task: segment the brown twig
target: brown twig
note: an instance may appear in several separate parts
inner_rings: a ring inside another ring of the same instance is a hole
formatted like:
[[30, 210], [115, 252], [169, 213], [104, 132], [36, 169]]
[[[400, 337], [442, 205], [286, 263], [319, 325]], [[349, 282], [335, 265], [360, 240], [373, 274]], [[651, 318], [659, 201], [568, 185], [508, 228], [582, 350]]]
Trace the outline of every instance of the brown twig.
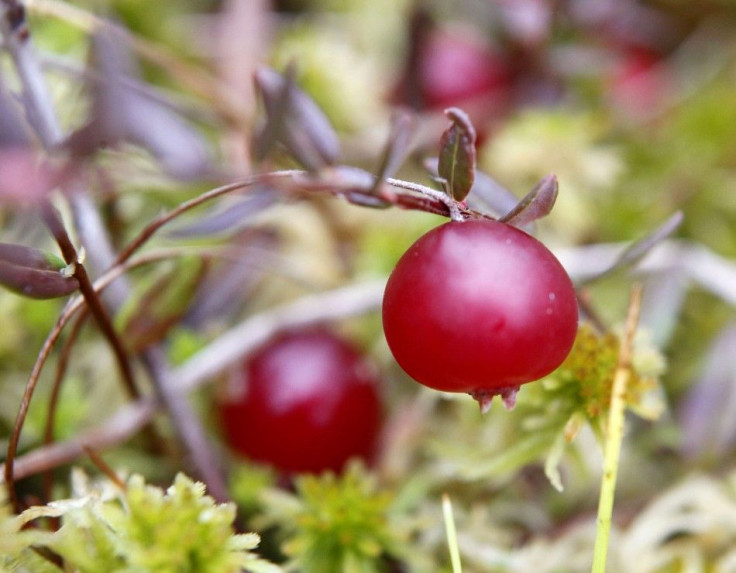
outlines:
[[[48, 403], [45, 424], [43, 442], [46, 446], [54, 442], [54, 433], [56, 413], [63, 381], [67, 371], [71, 355], [71, 351], [84, 324], [88, 315], [84, 308], [73, 325], [61, 350], [51, 391]], [[43, 494], [46, 502], [51, 501], [51, 493], [53, 485], [53, 473], [49, 470], [43, 474]]]
[[236, 182], [215, 188], [179, 205], [167, 213], [163, 213], [154, 219], [143, 229], [139, 233], [118, 255], [113, 266], [116, 266], [126, 261], [139, 249], [162, 227], [186, 212], [216, 198], [248, 187], [260, 183], [264, 183], [270, 180], [282, 177], [289, 177], [303, 172], [289, 170], [291, 171], [280, 171], [262, 175], [255, 175]]
[[86, 445], [82, 448], [96, 467], [107, 476], [110, 481], [123, 491], [127, 490], [127, 486], [114, 471], [92, 447]]
[[[15, 479], [22, 479], [70, 462], [79, 458], [85, 454], [85, 447], [91, 447], [97, 449], [104, 449], [118, 445], [137, 433], [151, 421], [159, 406], [158, 402], [152, 398], [144, 398], [138, 401], [128, 403], [123, 406], [102, 425], [80, 433], [71, 439], [53, 443], [52, 445], [37, 448], [15, 459], [13, 465], [13, 475]], [[8, 463], [7, 459], [4, 468], [4, 475], [8, 474]]]
[[110, 318], [94, 288], [84, 265], [79, 259], [76, 249], [57, 214], [50, 205], [46, 205], [43, 211], [44, 220], [59, 245], [66, 263], [74, 266], [74, 277], [78, 280], [80, 290], [91, 313], [111, 347], [121, 373], [125, 388], [131, 398], [136, 399], [141, 395], [136, 383], [128, 355], [114, 327]]
[[[257, 184], [278, 183], [288, 191], [304, 191], [317, 192], [321, 191], [339, 195], [360, 194], [373, 197], [370, 187], [360, 188], [339, 179], [331, 180], [328, 172], [326, 176], [314, 175], [302, 170], [284, 170], [250, 176], [238, 181], [215, 188], [181, 204], [170, 211], [160, 215], [148, 224], [118, 255], [115, 266], [125, 261], [148, 241], [162, 227], [183, 214], [211, 200]], [[437, 197], [443, 192], [422, 185], [396, 179], [388, 179], [387, 184], [394, 188], [411, 192], [409, 193], [397, 193], [388, 204], [410, 209], [418, 210], [449, 217], [450, 210], [446, 203]], [[466, 217], [488, 217], [482, 213], [457, 206], [459, 213]], [[367, 176], [373, 177], [366, 172], [362, 173]]]
[[64, 326], [71, 315], [67, 311], [75, 305], [70, 301], [57, 320], [56, 324], [42, 346], [28, 380], [8, 443], [6, 459], [4, 466], [4, 479], [7, 487], [8, 499], [16, 512], [20, 513], [20, 507], [14, 484], [14, 462], [22, 428], [29, 409], [31, 399], [35, 391], [43, 365], [51, 352]]

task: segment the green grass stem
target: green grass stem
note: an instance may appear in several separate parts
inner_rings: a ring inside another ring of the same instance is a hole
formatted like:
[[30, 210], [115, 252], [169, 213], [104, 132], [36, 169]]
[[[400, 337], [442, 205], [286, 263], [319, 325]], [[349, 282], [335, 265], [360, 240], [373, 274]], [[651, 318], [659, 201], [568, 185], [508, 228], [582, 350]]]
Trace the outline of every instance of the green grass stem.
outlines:
[[447, 494], [443, 494], [442, 499], [442, 504], [447, 538], [453, 573], [462, 573], [462, 568], [459, 550], [457, 540], [457, 535], [450, 498]]
[[609, 415], [607, 423], [604, 451], [604, 461], [602, 481], [598, 507], [596, 536], [591, 573], [605, 573], [613, 510], [615, 489], [624, 429], [625, 407], [625, 396], [631, 372], [633, 341], [640, 315], [642, 287], [637, 284], [632, 289], [627, 315], [625, 331], [620, 347], [618, 361], [614, 377]]

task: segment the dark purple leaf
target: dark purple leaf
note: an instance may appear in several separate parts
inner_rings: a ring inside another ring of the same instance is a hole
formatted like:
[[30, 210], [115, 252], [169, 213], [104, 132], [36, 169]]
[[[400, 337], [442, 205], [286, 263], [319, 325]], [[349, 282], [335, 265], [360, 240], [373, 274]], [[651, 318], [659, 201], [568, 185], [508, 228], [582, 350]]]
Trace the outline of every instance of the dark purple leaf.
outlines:
[[557, 197], [558, 191], [558, 184], [556, 176], [553, 173], [543, 178], [514, 208], [500, 219], [503, 222], [518, 227], [522, 227], [538, 219], [547, 215], [553, 207]]
[[77, 290], [78, 286], [77, 280], [64, 274], [65, 263], [55, 255], [32, 248], [19, 245], [0, 243], [0, 284], [17, 293], [24, 296], [37, 299], [43, 299], [56, 298], [68, 295]]
[[376, 188], [387, 178], [393, 177], [406, 157], [415, 127], [414, 116], [406, 111], [401, 110], [397, 110], [392, 118], [391, 127], [389, 135], [389, 139], [384, 150], [379, 167], [375, 184]]
[[0, 82], [0, 148], [12, 148], [25, 147], [30, 145], [30, 138], [26, 124], [21, 118], [18, 107], [4, 88]]
[[110, 26], [97, 31], [92, 38], [93, 63], [91, 89], [93, 96], [92, 113], [89, 123], [71, 135], [66, 145], [80, 156], [90, 154], [101, 148], [127, 142], [146, 148], [169, 174], [178, 179], [189, 180], [205, 176], [210, 170], [210, 156], [203, 139], [171, 108], [150, 94], [150, 89], [138, 80], [138, 71], [132, 58], [126, 49], [125, 40], [120, 33]]
[[295, 158], [311, 170], [334, 164], [340, 155], [339, 138], [324, 113], [311, 98], [294, 84], [292, 67], [284, 76], [269, 68], [260, 68], [255, 76], [256, 84], [262, 96], [267, 114], [267, 123], [257, 142], [256, 148], [261, 158], [268, 152], [275, 141], [283, 144]]
[[235, 198], [219, 206], [190, 223], [170, 231], [168, 235], [175, 238], [183, 238], [217, 236], [231, 234], [241, 229], [255, 216], [274, 203], [277, 199], [275, 194], [272, 190], [264, 188], [255, 188], [247, 196]]
[[484, 211], [487, 209], [491, 210], [494, 215], [499, 216], [508, 212], [515, 207], [518, 202], [517, 196], [489, 175], [481, 171], [476, 171], [474, 184], [468, 197], [468, 206]]
[[438, 168], [438, 174], [445, 182], [445, 191], [457, 201], [463, 201], [470, 191], [474, 181], [476, 165], [475, 130], [467, 114], [458, 108], [450, 108], [445, 110], [445, 114], [452, 122], [450, 126], [443, 134], [440, 141], [440, 150]]
[[61, 258], [56, 255], [37, 249], [20, 245], [4, 243], [0, 243], [0, 261], [16, 265], [31, 267], [40, 270], [51, 270], [58, 271], [64, 268], [67, 264]]

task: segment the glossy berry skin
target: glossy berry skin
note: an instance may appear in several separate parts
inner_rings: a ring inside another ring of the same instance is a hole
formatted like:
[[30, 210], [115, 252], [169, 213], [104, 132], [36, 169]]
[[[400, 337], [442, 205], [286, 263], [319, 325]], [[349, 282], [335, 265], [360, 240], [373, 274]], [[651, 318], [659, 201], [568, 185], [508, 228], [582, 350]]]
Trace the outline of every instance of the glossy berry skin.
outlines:
[[501, 395], [510, 406], [520, 385], [541, 378], [559, 366], [570, 351], [577, 331], [578, 312], [574, 288], [563, 267], [542, 243], [517, 228], [496, 221], [476, 219], [463, 222], [449, 222], [430, 231], [413, 244], [398, 262], [388, 281], [383, 302], [383, 327], [388, 344], [399, 365], [418, 382], [437, 390], [471, 393], [486, 410], [493, 396]]
[[285, 473], [319, 473], [326, 470], [339, 472], [347, 460], [356, 456], [369, 461], [374, 453], [381, 424], [381, 406], [375, 370], [350, 343], [323, 329], [290, 331], [279, 336], [263, 346], [246, 362], [234, 393], [229, 400], [220, 404], [220, 413], [225, 439], [235, 451], [255, 461], [267, 464]]

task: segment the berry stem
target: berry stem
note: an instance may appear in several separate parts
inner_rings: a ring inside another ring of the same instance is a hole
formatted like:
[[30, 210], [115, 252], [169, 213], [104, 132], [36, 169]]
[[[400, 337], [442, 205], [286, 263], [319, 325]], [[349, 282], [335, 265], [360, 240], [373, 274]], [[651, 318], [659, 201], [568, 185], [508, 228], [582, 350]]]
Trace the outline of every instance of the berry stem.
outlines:
[[451, 220], [458, 222], [463, 222], [465, 218], [459, 208], [458, 202], [443, 191], [436, 190], [429, 187], [411, 182], [391, 178], [387, 178], [386, 181], [390, 186], [406, 189], [420, 193], [443, 203], [448, 209]]
[[629, 304], [624, 335], [619, 352], [618, 361], [614, 377], [610, 408], [605, 437], [603, 474], [598, 508], [597, 529], [591, 573], [605, 573], [609, 538], [610, 534], [616, 481], [624, 429], [625, 395], [631, 372], [633, 341], [639, 320], [641, 305], [642, 287], [639, 283], [632, 288]]

